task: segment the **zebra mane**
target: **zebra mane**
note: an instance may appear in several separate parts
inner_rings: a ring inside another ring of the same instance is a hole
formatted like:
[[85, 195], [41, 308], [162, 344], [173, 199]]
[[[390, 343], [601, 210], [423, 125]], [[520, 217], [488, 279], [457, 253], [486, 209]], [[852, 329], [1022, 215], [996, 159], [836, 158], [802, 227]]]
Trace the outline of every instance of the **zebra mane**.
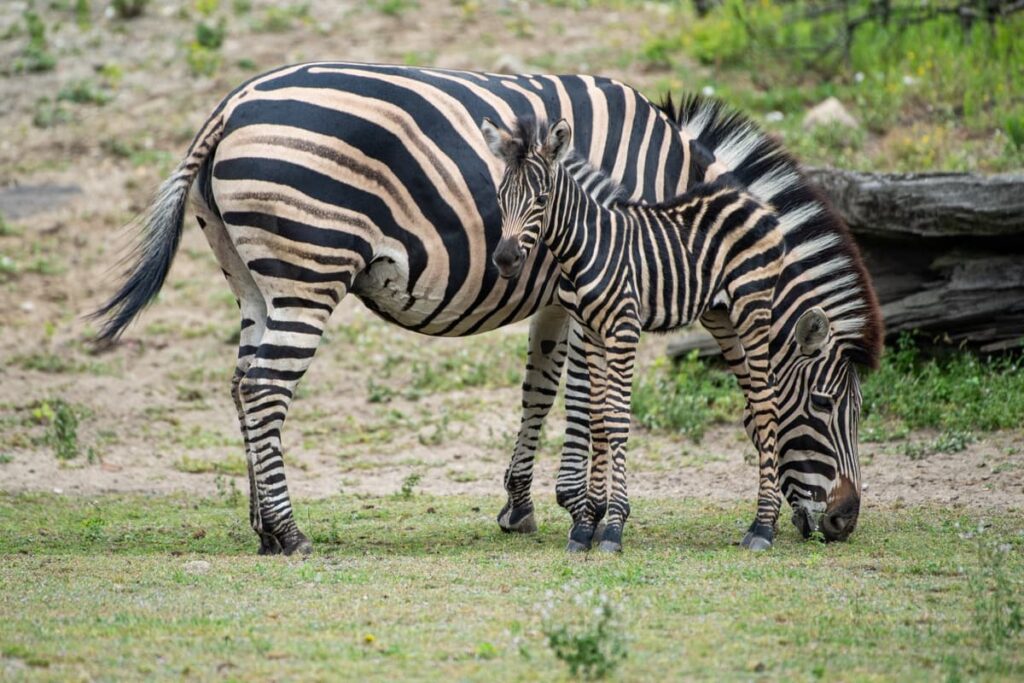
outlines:
[[777, 212], [780, 226], [785, 232], [788, 272], [794, 264], [805, 274], [813, 273], [813, 285], [800, 291], [820, 290], [817, 303], [826, 311], [835, 334], [846, 343], [850, 360], [876, 369], [883, 346], [883, 327], [879, 305], [858, 248], [845, 224], [819, 189], [805, 178], [793, 157], [748, 118], [718, 100], [698, 95], [685, 97], [677, 109], [669, 95], [658, 106], [681, 131], [696, 141], [706, 151], [702, 172], [715, 171], [715, 178], [744, 188]]
[[[574, 148], [562, 163], [588, 195], [601, 205], [607, 207], [618, 201], [624, 201], [628, 194], [619, 182], [602, 169], [592, 164]], [[528, 153], [543, 144], [546, 139], [550, 127], [547, 122], [538, 120], [531, 116], [521, 116], [516, 118], [510, 131], [512, 137], [506, 145], [505, 149], [509, 156], [509, 163], [522, 163]]]

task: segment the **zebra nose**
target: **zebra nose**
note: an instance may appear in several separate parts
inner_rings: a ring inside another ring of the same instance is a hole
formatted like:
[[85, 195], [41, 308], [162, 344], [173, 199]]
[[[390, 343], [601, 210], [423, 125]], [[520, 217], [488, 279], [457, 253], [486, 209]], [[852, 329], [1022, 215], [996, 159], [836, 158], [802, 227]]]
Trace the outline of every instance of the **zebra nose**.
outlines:
[[492, 262], [497, 268], [502, 278], [511, 278], [517, 275], [522, 267], [523, 259], [522, 251], [516, 240], [510, 239], [503, 239], [499, 244], [494, 253], [492, 258]]
[[859, 496], [853, 495], [827, 511], [822, 520], [822, 531], [827, 541], [845, 541], [855, 529], [859, 514]]

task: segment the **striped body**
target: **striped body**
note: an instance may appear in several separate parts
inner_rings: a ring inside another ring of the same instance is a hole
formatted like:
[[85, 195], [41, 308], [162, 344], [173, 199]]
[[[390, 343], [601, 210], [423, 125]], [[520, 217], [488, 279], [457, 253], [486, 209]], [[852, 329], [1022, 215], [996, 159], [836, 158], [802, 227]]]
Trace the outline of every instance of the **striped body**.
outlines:
[[[143, 220], [144, 235], [136, 263], [116, 295], [98, 312], [109, 319], [100, 337], [113, 340], [159, 291], [173, 258], [188, 205], [199, 220], [241, 308], [241, 340], [232, 391], [246, 445], [251, 487], [251, 518], [265, 552], [290, 552], [310, 547], [295, 525], [284, 474], [280, 433], [296, 386], [309, 366], [330, 313], [349, 291], [384, 319], [424, 334], [454, 336], [483, 332], [533, 315], [523, 395], [523, 417], [513, 457], [505, 477], [508, 501], [498, 520], [506, 530], [528, 530], [533, 524], [529, 487], [540, 425], [552, 405], [564, 364], [568, 364], [566, 445], [558, 485], [584, 477], [590, 442], [586, 405], [588, 386], [581, 337], [555, 299], [559, 268], [545, 248], [534, 249], [516, 280], [501, 279], [488, 260], [502, 237], [495, 190], [502, 169], [479, 135], [479, 120], [489, 117], [509, 123], [523, 113], [551, 121], [563, 116], [578, 127], [576, 176], [603, 202], [616, 193], [633, 200], [657, 203], [710, 176], [743, 170], [743, 158], [717, 159], [703, 141], [633, 89], [610, 80], [585, 76], [508, 76], [405, 67], [338, 63], [292, 65], [257, 77], [232, 92], [213, 112]], [[597, 167], [607, 170], [619, 183], [605, 182]]]
[[713, 308], [727, 314], [746, 353], [750, 373], [747, 395], [755, 420], [763, 472], [758, 522], [772, 524], [780, 503], [775, 445], [777, 422], [768, 346], [774, 290], [783, 263], [784, 239], [774, 213], [749, 194], [720, 181], [696, 187], [669, 202], [655, 206], [616, 201], [609, 207], [592, 198], [563, 163], [571, 152], [570, 127], [561, 120], [548, 133], [531, 119], [518, 121], [514, 135], [485, 122], [483, 130], [495, 154], [508, 163], [498, 191], [505, 236], [493, 258], [502, 275], [513, 276], [524, 253], [543, 242], [560, 265], [559, 301], [584, 328], [590, 391], [589, 407], [594, 457], [588, 493], [580, 489], [574, 499], [570, 550], [589, 549], [599, 516], [607, 515], [600, 547], [619, 551], [629, 505], [625, 482], [625, 455], [630, 423], [630, 400], [634, 360], [641, 331], [667, 331], [695, 321]]

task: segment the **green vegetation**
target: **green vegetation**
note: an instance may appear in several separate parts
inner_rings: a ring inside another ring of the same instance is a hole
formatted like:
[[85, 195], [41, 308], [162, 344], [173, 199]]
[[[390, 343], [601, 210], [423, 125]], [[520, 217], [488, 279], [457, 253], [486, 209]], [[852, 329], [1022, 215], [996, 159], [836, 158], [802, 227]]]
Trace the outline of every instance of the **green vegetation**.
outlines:
[[75, 458], [79, 455], [80, 449], [78, 438], [79, 411], [60, 398], [41, 402], [32, 410], [32, 417], [35, 422], [47, 426], [46, 442], [53, 448], [54, 454], [58, 460], [67, 461]]
[[208, 460], [185, 455], [181, 456], [174, 464], [174, 469], [183, 472], [192, 474], [207, 473], [241, 476], [247, 474], [247, 465], [241, 454], [236, 453], [234, 457], [228, 457], [222, 460]]
[[[602, 621], [628, 654], [614, 673], [624, 680], [787, 678], [863, 680], [1010, 679], [1024, 676], [1024, 652], [1017, 620], [1024, 586], [1024, 518], [1019, 511], [1001, 514], [984, 527], [985, 553], [962, 532], [979, 527], [974, 513], [947, 508], [867, 509], [851, 542], [825, 545], [805, 541], [786, 523], [771, 554], [753, 556], [732, 545], [750, 515], [747, 505], [725, 507], [694, 501], [636, 499], [624, 555], [567, 556], [563, 551], [566, 515], [552, 503], [538, 504], [539, 533], [531, 537], [501, 534], [494, 525], [491, 499], [447, 496], [343, 498], [299, 502], [299, 522], [318, 547], [306, 561], [258, 557], [243, 495], [214, 497], [77, 497], [0, 494], [0, 640], [4, 664], [27, 666], [27, 674], [55, 679], [88, 678], [305, 678], [403, 680], [424, 676], [463, 680], [566, 680], [572, 665], [618, 660], [614, 652], [599, 656], [586, 643]], [[593, 614], [595, 597], [604, 595], [614, 614]]]
[[585, 592], [575, 585], [566, 583], [556, 606], [554, 599], [543, 614], [542, 631], [550, 648], [557, 658], [567, 665], [572, 676], [588, 680], [605, 678], [614, 672], [626, 658], [628, 650], [623, 626], [617, 617], [616, 609], [605, 594], [593, 591]]
[[[924, 356], [911, 336], [905, 334], [895, 348], [884, 355], [880, 369], [866, 376], [862, 383], [863, 400], [861, 438], [866, 441], [882, 441], [906, 437], [911, 430], [936, 429], [941, 432], [934, 440], [906, 444], [906, 454], [915, 459], [936, 452], [952, 453], [963, 451], [978, 433], [1019, 427], [1024, 421], [1024, 375], [1021, 355], [985, 358], [966, 351], [948, 352], [936, 357]], [[634, 383], [632, 410], [638, 423], [650, 429], [680, 432], [699, 440], [709, 424], [737, 422], [741, 416], [743, 398], [731, 373], [725, 368], [701, 362], [694, 353], [675, 365], [666, 359], [659, 359], [648, 369], [639, 373]]]
[[709, 424], [738, 421], [745, 401], [730, 371], [702, 363], [694, 352], [680, 362], [673, 365], [667, 358], [658, 358], [648, 371], [640, 373], [633, 385], [632, 412], [638, 423], [649, 429], [679, 432], [699, 442]]
[[55, 68], [57, 62], [56, 58], [49, 50], [49, 42], [46, 36], [46, 25], [40, 17], [33, 9], [33, 5], [31, 2], [22, 16], [29, 39], [28, 43], [14, 63], [14, 71], [19, 72], [38, 72], [49, 71]]
[[[701, 18], [694, 16], [689, 2], [673, 6], [667, 24], [638, 48], [637, 58], [655, 68], [667, 69], [689, 90], [699, 89], [688, 56], [710, 67], [709, 85], [717, 94], [745, 111], [782, 117], [770, 126], [785, 138], [787, 146], [810, 164], [828, 163], [882, 170], [888, 167], [900, 170], [1001, 170], [1022, 166], [1020, 122], [1024, 116], [1024, 43], [1018, 39], [1024, 29], [1024, 13], [1011, 14], [993, 21], [964, 22], [954, 14], [932, 11], [939, 3], [922, 4], [907, 0], [879, 3], [872, 0], [846, 0], [826, 7], [808, 0], [726, 0]], [[801, 128], [802, 111], [830, 96], [837, 96], [882, 144], [861, 147], [842, 137], [819, 139], [819, 134]]]

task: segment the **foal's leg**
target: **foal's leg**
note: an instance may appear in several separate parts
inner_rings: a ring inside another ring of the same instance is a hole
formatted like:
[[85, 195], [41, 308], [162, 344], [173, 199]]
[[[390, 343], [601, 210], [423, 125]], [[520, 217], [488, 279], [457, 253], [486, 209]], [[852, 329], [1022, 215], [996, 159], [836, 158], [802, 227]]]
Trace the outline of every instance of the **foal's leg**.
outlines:
[[560, 306], [550, 306], [539, 311], [531, 321], [528, 356], [525, 375], [522, 387], [522, 418], [513, 456], [505, 473], [504, 484], [508, 498], [497, 519], [502, 531], [530, 533], [537, 529], [530, 492], [533, 476], [533, 468], [541, 427], [555, 400], [566, 356], [566, 332], [569, 319], [565, 309]]
[[736, 312], [739, 307], [734, 307], [731, 319], [745, 353], [749, 379], [745, 389], [759, 453], [759, 480], [757, 514], [742, 542], [743, 547], [753, 550], [762, 550], [771, 547], [781, 506], [781, 496], [778, 477], [777, 433], [778, 425], [775, 379], [771, 370], [769, 345], [771, 326], [771, 300], [767, 297], [757, 309], [757, 304], [742, 306], [744, 313], [741, 320]]
[[[568, 363], [565, 394], [566, 426], [564, 442], [556, 486], [556, 497], [558, 504], [566, 510], [574, 521], [580, 519], [588, 503], [588, 492], [591, 444], [590, 413], [590, 386], [585, 344], [582, 329], [577, 321], [570, 318], [568, 340]], [[601, 519], [595, 515], [595, 523]]]
[[638, 323], [624, 322], [618, 326], [611, 337], [605, 343], [605, 353], [607, 373], [603, 427], [608, 444], [611, 465], [606, 522], [599, 548], [604, 551], [618, 552], [622, 550], [622, 533], [630, 512], [626, 480], [626, 449], [630, 428], [631, 391], [636, 349], [639, 339], [640, 328]]

